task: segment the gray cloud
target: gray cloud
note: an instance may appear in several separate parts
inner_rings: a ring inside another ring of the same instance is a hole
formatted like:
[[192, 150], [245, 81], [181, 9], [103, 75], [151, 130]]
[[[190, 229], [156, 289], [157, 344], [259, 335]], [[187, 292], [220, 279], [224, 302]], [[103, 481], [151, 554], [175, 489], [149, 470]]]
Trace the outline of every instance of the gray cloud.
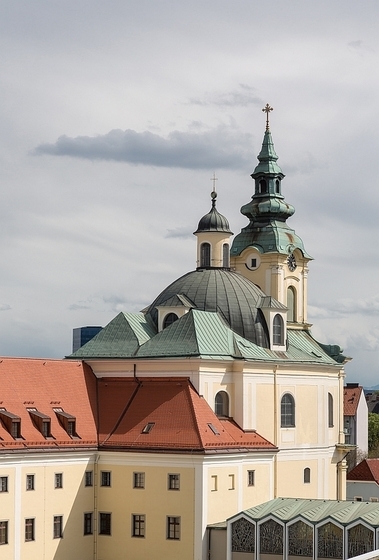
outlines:
[[12, 309], [10, 305], [8, 304], [0, 304], [0, 311], [5, 311], [10, 310]]
[[198, 133], [191, 132], [171, 131], [166, 139], [149, 131], [139, 132], [130, 129], [123, 131], [119, 129], [113, 130], [106, 134], [92, 137], [86, 136], [74, 137], [62, 136], [53, 144], [46, 143], [38, 146], [33, 150], [32, 155], [45, 155], [65, 156], [93, 160], [110, 160], [129, 163], [161, 167], [188, 168], [193, 169], [236, 168], [245, 167], [251, 158], [251, 151], [247, 148], [251, 147], [251, 135], [226, 125], [220, 125], [214, 129]]
[[206, 106], [228, 106], [232, 107], [239, 106], [246, 107], [249, 105], [263, 105], [263, 100], [254, 93], [256, 89], [244, 84], [239, 84], [240, 89], [227, 92], [206, 92], [202, 98], [190, 98], [188, 104]]
[[90, 309], [90, 306], [85, 304], [74, 304], [76, 303], [69, 305], [68, 308], [69, 310], [74, 311], [79, 310]]
[[193, 232], [193, 226], [192, 228], [184, 226], [183, 227], [179, 227], [174, 229], [171, 229], [167, 230], [167, 232], [165, 236], [167, 238], [192, 238]]

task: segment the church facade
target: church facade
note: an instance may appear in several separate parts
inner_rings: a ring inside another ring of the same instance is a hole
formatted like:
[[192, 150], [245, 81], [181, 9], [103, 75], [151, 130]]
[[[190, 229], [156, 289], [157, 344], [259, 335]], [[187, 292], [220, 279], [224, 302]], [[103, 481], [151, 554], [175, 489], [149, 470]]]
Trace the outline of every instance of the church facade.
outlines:
[[267, 121], [259, 162], [253, 172], [254, 190], [251, 201], [240, 209], [250, 222], [230, 243], [232, 233], [227, 218], [218, 212], [216, 191], [211, 192], [211, 210], [200, 219], [195, 235], [197, 239], [197, 267], [165, 288], [142, 313], [120, 313], [91, 340], [63, 361], [4, 359], [0, 365], [4, 391], [0, 405], [0, 549], [5, 560], [35, 557], [107, 560], [156, 558], [200, 560], [208, 557], [210, 542], [207, 527], [221, 522], [243, 510], [276, 498], [345, 499], [346, 485], [345, 445], [343, 427], [343, 356], [339, 347], [322, 345], [313, 338], [307, 318], [307, 281], [309, 256], [297, 234], [286, 223], [294, 211], [281, 194], [284, 176], [278, 164], [268, 121], [269, 109], [266, 105]]

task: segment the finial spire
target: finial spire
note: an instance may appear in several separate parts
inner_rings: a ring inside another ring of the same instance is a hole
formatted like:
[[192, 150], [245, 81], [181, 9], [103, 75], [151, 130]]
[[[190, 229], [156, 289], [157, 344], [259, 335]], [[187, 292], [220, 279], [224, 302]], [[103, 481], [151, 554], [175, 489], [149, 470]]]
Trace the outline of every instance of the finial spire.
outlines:
[[273, 108], [267, 103], [263, 109], [261, 110], [266, 113], [266, 131], [269, 131], [269, 114], [272, 110], [273, 112]]
[[213, 181], [213, 189], [211, 193], [212, 203], [212, 207], [215, 207], [216, 200], [217, 196], [216, 187], [216, 182], [218, 179], [215, 175], [215, 171], [213, 174], [213, 177], [209, 180]]

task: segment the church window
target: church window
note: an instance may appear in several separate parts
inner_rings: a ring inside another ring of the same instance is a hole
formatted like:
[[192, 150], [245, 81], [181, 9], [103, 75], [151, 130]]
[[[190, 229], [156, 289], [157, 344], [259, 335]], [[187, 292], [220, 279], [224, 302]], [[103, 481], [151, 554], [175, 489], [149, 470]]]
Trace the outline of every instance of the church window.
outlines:
[[285, 393], [281, 400], [281, 427], [295, 427], [295, 402], [293, 397], [290, 393]]
[[296, 322], [296, 291], [294, 287], [290, 286], [287, 290], [287, 306], [288, 310], [287, 317], [289, 322]]
[[373, 551], [374, 549], [374, 531], [361, 524], [358, 524], [348, 530], [348, 558], [350, 558]]
[[229, 268], [230, 264], [230, 256], [229, 245], [228, 243], [224, 243], [223, 246], [223, 267], [225, 268]]
[[280, 555], [282, 558], [283, 554], [283, 526], [278, 523], [272, 519], [270, 519], [260, 525], [259, 529], [260, 533], [260, 554]]
[[313, 527], [307, 524], [302, 521], [297, 521], [288, 527], [288, 556], [297, 556], [308, 557], [313, 558]]
[[318, 558], [328, 558], [343, 559], [343, 531], [341, 528], [330, 522], [329, 522], [318, 528], [318, 536], [317, 540], [318, 546]]
[[276, 180], [275, 185], [275, 191], [278, 195], [280, 192], [280, 181], [278, 180]]
[[210, 261], [211, 247], [209, 243], [202, 243], [200, 249], [200, 267], [210, 267]]
[[228, 394], [224, 391], [220, 391], [216, 394], [215, 399], [215, 412], [217, 416], [226, 417], [230, 416], [229, 415], [229, 399]]
[[267, 193], [267, 184], [266, 180], [261, 179], [259, 183], [259, 193]]
[[304, 483], [310, 483], [310, 467], [309, 469], [308, 467], [304, 469]]
[[168, 313], [165, 317], [163, 323], [163, 329], [164, 329], [174, 323], [178, 318], [178, 316], [174, 313]]
[[328, 392], [328, 425], [329, 427], [333, 427], [334, 425], [334, 420], [333, 415], [334, 417], [333, 410], [333, 397], [330, 392], [329, 394]]
[[274, 316], [273, 325], [273, 345], [278, 345], [280, 346], [284, 344], [284, 323], [282, 317], [278, 314]]
[[245, 518], [241, 518], [232, 524], [232, 552], [242, 552], [244, 553], [255, 552], [255, 526], [247, 520]]

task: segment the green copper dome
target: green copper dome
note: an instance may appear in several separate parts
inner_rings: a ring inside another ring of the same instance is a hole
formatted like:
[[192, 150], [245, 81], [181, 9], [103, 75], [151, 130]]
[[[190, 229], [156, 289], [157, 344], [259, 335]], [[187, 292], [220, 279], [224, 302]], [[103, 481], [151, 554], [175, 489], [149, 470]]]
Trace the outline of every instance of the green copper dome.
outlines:
[[183, 296], [193, 304], [193, 308], [205, 311], [218, 312], [223, 319], [231, 329], [243, 337], [260, 346], [269, 348], [269, 336], [266, 322], [262, 312], [258, 307], [264, 294], [256, 285], [238, 273], [222, 269], [202, 269], [188, 273], [175, 281], [163, 291], [147, 309], [146, 315], [151, 318], [157, 327], [158, 321], [158, 314], [157, 307], [165, 305], [175, 295]]

